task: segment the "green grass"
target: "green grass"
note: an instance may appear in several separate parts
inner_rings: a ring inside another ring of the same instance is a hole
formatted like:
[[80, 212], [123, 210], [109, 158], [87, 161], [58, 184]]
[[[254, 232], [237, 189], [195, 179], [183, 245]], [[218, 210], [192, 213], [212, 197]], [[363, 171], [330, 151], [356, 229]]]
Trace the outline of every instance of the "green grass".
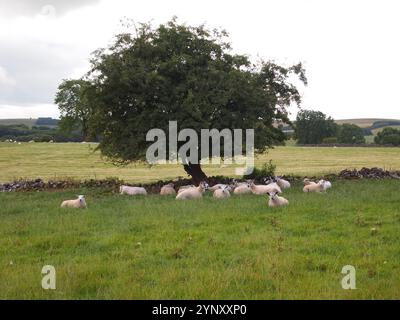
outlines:
[[[135, 164], [124, 167], [117, 167], [101, 158], [99, 152], [94, 152], [95, 144], [66, 143], [54, 144], [44, 143], [22, 144], [0, 143], [0, 182], [6, 182], [20, 178], [36, 178], [53, 179], [72, 178], [79, 179], [117, 177], [130, 182], [149, 182], [161, 179], [168, 179], [186, 175], [181, 165], [161, 165], [150, 167], [144, 164]], [[345, 168], [378, 167], [394, 170], [400, 170], [400, 148], [321, 148], [289, 146], [285, 147], [278, 147], [256, 158], [256, 166], [260, 167], [271, 158], [277, 166], [277, 174], [308, 175], [322, 175], [330, 173], [336, 173]], [[233, 176], [235, 172], [231, 166], [218, 166], [205, 166], [205, 170], [208, 175], [220, 175]]]
[[[137, 198], [112, 194], [104, 190], [76, 190], [60, 192], [18, 193], [0, 193], [0, 299], [117, 299], [314, 299], [400, 299], [400, 214], [399, 181], [337, 181], [327, 194], [303, 194], [299, 184], [284, 193], [290, 204], [287, 208], [267, 208], [265, 197], [251, 195], [216, 201], [208, 195], [202, 200], [180, 202], [170, 197], [152, 196]], [[57, 289], [46, 291], [41, 288], [41, 268], [47, 264], [54, 265], [57, 273]], [[73, 197], [77, 193], [87, 194], [88, 210], [59, 209], [61, 200]], [[342, 267], [349, 264], [356, 268], [356, 290], [343, 290], [340, 284]], [[371, 233], [371, 228], [377, 228], [377, 234]]]

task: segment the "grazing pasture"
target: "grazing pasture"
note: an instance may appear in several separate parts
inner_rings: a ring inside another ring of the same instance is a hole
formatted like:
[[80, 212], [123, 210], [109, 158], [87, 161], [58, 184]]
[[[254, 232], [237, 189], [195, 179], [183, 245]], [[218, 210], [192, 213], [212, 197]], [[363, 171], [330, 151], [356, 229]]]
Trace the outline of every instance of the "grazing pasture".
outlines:
[[[106, 162], [100, 157], [100, 153], [94, 151], [96, 144], [65, 143], [50, 144], [46, 143], [22, 143], [21, 145], [9, 143], [0, 143], [0, 182], [8, 182], [14, 179], [23, 178], [33, 178], [54, 179], [69, 178], [80, 179], [118, 177], [128, 182], [149, 182], [181, 176], [187, 176], [181, 165], [149, 166], [143, 163], [133, 164], [126, 167], [118, 167]], [[288, 147], [277, 147], [260, 156], [256, 160], [256, 166], [260, 166], [271, 158], [277, 166], [277, 174], [312, 175], [322, 175], [330, 173], [336, 173], [343, 169], [350, 168], [372, 167], [376, 166], [392, 170], [400, 170], [400, 148], [360, 148], [355, 147], [337, 148], [324, 148], [286, 146]], [[232, 167], [216, 166], [205, 166], [205, 170], [208, 175], [219, 175], [234, 176], [234, 171]]]
[[[290, 202], [290, 206], [279, 208], [268, 208], [266, 196], [245, 195], [223, 200], [213, 199], [209, 192], [204, 199], [182, 202], [168, 196], [164, 197], [153, 195], [142, 197], [121, 196], [102, 189], [73, 190], [64, 192], [0, 193], [0, 299], [18, 298], [59, 299], [114, 299], [119, 298], [148, 299], [309, 299], [400, 299], [400, 182], [396, 180], [376, 181], [359, 181], [336, 181], [327, 194], [304, 194], [301, 184], [285, 191], [284, 195]], [[45, 291], [41, 287], [41, 268], [49, 264], [57, 269], [57, 289]], [[342, 266], [351, 264], [356, 268], [356, 290], [342, 290], [340, 283]], [[74, 198], [76, 194], [85, 194], [88, 205], [87, 210], [59, 209], [62, 200]]]

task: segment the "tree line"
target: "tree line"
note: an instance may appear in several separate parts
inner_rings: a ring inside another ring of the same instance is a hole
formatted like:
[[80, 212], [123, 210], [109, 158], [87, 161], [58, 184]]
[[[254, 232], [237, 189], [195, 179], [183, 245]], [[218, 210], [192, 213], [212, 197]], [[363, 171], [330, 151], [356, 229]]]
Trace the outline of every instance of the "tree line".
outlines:
[[[295, 130], [294, 137], [297, 141], [297, 143], [302, 145], [311, 144], [334, 144], [338, 143], [343, 144], [362, 144], [366, 143], [365, 136], [372, 135], [371, 128], [362, 128], [354, 124], [345, 123], [340, 125], [335, 123], [334, 119], [319, 111], [309, 110], [301, 110], [298, 114], [295, 122], [293, 126]], [[374, 141], [376, 144], [389, 145], [400, 145], [400, 130], [390, 127], [385, 128], [375, 136]], [[375, 125], [379, 127], [381, 123]], [[399, 124], [394, 122], [390, 123]]]

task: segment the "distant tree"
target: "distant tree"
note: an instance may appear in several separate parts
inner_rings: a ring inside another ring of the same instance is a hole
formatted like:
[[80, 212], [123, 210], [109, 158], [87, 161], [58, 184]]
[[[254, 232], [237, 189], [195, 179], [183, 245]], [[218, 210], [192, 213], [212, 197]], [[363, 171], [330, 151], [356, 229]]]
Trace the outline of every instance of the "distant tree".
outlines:
[[356, 144], [360, 144], [365, 143], [364, 130], [360, 127], [354, 124], [344, 124], [339, 126], [338, 135], [338, 143]]
[[[275, 121], [288, 122], [287, 107], [293, 103], [299, 104], [301, 99], [298, 90], [289, 80], [295, 75], [306, 84], [303, 66], [299, 64], [289, 67], [283, 67], [272, 62], [261, 62], [256, 65], [252, 64], [246, 56], [230, 53], [230, 45], [226, 40], [226, 31], [208, 30], [203, 26], [195, 27], [179, 24], [174, 19], [155, 28], [148, 24], [142, 24], [132, 32], [117, 35], [114, 43], [110, 47], [96, 51], [91, 60], [92, 67], [89, 78], [96, 93], [96, 103], [92, 105], [90, 126], [101, 136], [99, 148], [103, 155], [117, 163], [127, 163], [138, 160], [145, 160], [146, 151], [151, 142], [146, 142], [146, 134], [150, 129], [158, 128], [168, 132], [169, 121], [178, 121], [178, 130], [185, 128], [193, 129], [200, 135], [200, 130], [213, 128], [220, 130], [225, 128], [238, 129], [255, 128], [255, 152], [262, 152], [267, 148], [283, 141], [286, 137], [281, 130], [273, 125]], [[184, 160], [184, 170], [197, 182], [207, 178], [199, 164]], [[74, 99], [68, 105], [76, 106], [78, 102]], [[66, 92], [71, 91], [68, 85]]]
[[388, 127], [387, 127], [377, 134], [375, 138], [375, 143], [380, 144], [389, 144], [397, 146], [400, 145], [400, 130], [394, 128]]
[[318, 144], [322, 143], [323, 139], [329, 137], [333, 137], [337, 135], [338, 126], [331, 117], [328, 117], [323, 113], [319, 111], [309, 110], [301, 110], [298, 114], [296, 119], [295, 128], [295, 136], [298, 141], [298, 144]]
[[57, 93], [56, 92], [55, 102], [58, 106], [61, 114], [61, 118], [59, 123], [60, 131], [70, 133], [74, 131], [81, 130], [85, 140], [91, 139], [92, 137], [90, 130], [89, 124], [94, 98], [94, 88], [89, 81], [82, 79], [76, 80], [65, 80], [59, 85]]

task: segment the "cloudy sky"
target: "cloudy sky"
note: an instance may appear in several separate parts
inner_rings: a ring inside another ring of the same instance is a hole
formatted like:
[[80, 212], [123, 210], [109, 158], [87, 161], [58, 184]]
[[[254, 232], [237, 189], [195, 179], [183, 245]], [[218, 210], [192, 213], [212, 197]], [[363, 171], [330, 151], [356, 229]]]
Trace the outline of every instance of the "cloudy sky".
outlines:
[[[64, 78], [79, 77], [88, 70], [88, 59], [91, 52], [110, 43], [113, 35], [121, 30], [120, 20], [125, 17], [131, 18], [136, 22], [151, 21], [156, 24], [168, 21], [175, 14], [181, 22], [192, 24], [206, 23], [210, 28], [219, 27], [226, 29], [229, 33], [235, 52], [248, 54], [252, 58], [272, 59], [283, 64], [304, 62], [310, 84], [303, 89], [303, 108], [320, 110], [337, 119], [361, 117], [400, 118], [400, 105], [398, 96], [400, 68], [399, 18], [400, 0], [248, 0], [244, 1], [218, 0], [191, 1], [187, 0], [24, 0], [0, 0], [0, 118], [19, 118], [45, 116], [59, 117], [58, 110], [53, 101], [57, 86]], [[292, 118], [298, 109], [292, 108]]]

